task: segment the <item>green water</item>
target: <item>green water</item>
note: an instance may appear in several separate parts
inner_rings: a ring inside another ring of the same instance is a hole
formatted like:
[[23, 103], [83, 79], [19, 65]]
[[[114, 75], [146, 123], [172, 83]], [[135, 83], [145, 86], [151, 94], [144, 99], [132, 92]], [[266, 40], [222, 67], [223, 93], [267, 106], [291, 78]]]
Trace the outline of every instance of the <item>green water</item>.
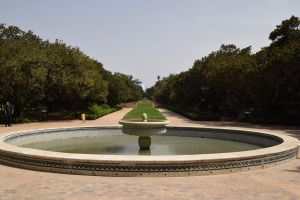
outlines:
[[152, 136], [151, 152], [139, 152], [138, 137], [125, 135], [114, 135], [112, 136], [90, 137], [71, 138], [62, 140], [53, 140], [23, 145], [23, 147], [51, 151], [69, 153], [96, 154], [123, 155], [137, 155], [141, 154], [156, 155], [181, 155], [200, 154], [221, 153], [242, 151], [258, 149], [262, 147], [249, 144], [224, 140], [203, 138], [170, 136]]

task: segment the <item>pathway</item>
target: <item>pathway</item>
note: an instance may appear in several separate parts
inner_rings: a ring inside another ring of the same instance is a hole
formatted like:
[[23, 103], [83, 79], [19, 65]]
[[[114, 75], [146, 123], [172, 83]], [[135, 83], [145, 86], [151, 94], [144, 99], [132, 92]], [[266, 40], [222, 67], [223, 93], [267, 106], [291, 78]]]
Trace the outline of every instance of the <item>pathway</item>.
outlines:
[[[180, 177], [138, 177], [134, 178], [130, 177], [103, 177], [71, 175], [40, 172], [33, 171], [14, 168], [0, 165], [0, 200], [13, 199], [28, 199], [32, 200], [49, 199], [57, 200], [62, 199], [82, 199], [86, 200], [93, 199], [182, 199], [256, 199], [266, 199], [279, 200], [288, 199], [293, 200], [300, 199], [300, 158], [285, 164], [271, 168], [261, 170], [239, 173], [210, 176]], [[81, 124], [80, 120], [58, 122], [36, 123], [17, 125], [10, 128], [0, 127], [0, 133], [18, 130], [54, 127], [89, 126], [109, 124], [116, 124], [129, 109], [124, 109], [94, 121], [89, 121], [85, 124]], [[300, 136], [300, 131], [294, 128], [253, 126], [253, 125], [229, 122], [194, 122], [165, 109], [161, 109], [171, 123], [171, 125], [196, 125], [210, 127], [222, 126], [235, 127], [243, 127], [249, 129], [271, 129], [275, 131], [296, 136]]]
[[13, 125], [12, 127], [4, 127], [4, 125], [0, 125], [0, 134], [5, 132], [14, 131], [18, 131], [34, 129], [52, 128], [61, 127], [74, 127], [89, 126], [110, 125], [118, 125], [118, 122], [122, 119], [125, 114], [131, 110], [131, 108], [124, 108], [118, 111], [102, 117], [98, 119], [94, 120], [87, 120], [86, 123], [82, 123], [81, 120], [71, 120], [59, 121], [43, 122], [20, 124]]

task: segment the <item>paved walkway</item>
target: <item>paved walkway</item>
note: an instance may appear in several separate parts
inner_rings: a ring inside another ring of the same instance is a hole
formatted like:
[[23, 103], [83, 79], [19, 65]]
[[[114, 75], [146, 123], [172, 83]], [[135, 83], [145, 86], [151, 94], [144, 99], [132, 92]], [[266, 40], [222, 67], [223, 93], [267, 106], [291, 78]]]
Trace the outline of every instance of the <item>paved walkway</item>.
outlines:
[[[20, 169], [0, 165], [0, 200], [13, 199], [24, 199], [37, 200], [51, 199], [55, 200], [64, 199], [78, 199], [82, 200], [97, 199], [187, 199], [256, 199], [254, 200], [264, 199], [281, 200], [286, 199], [293, 200], [300, 199], [300, 158], [285, 164], [271, 168], [261, 170], [239, 173], [209, 176], [181, 177], [138, 177], [134, 178], [130, 177], [101, 177], [70, 175], [40, 172]], [[118, 122], [129, 109], [124, 109], [94, 121], [89, 121], [85, 124], [81, 124], [80, 120], [57, 122], [39, 123], [35, 123], [16, 125], [10, 128], [0, 127], [0, 134], [6, 132], [19, 130], [43, 128], [104, 125], [117, 124]], [[300, 134], [300, 129], [288, 127], [264, 126], [255, 126], [248, 124], [229, 122], [197, 122], [191, 121], [172, 112], [167, 110], [161, 109], [172, 125], [197, 125], [207, 127], [223, 126], [232, 128], [237, 127], [241, 127], [255, 129], [271, 129], [274, 131], [294, 136], [299, 138]]]

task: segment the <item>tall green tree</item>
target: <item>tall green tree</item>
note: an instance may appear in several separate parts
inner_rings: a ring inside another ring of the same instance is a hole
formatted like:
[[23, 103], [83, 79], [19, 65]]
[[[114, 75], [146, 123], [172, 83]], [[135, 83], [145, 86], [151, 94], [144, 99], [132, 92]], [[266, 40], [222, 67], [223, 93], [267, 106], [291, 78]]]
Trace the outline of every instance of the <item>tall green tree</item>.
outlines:
[[271, 44], [255, 54], [251, 54], [251, 46], [241, 49], [232, 44], [226, 45], [222, 45], [219, 50], [215, 51], [204, 57], [195, 61], [193, 66], [188, 70], [179, 74], [170, 76], [157, 81], [155, 85], [148, 91], [148, 95], [157, 101], [168, 106], [178, 107], [182, 109], [197, 113], [212, 113], [227, 117], [242, 118], [246, 112], [251, 115], [247, 119], [256, 122], [295, 124], [300, 124], [300, 21], [298, 17], [293, 16], [289, 19], [285, 20], [270, 33]]
[[108, 103], [113, 105], [132, 100], [133, 101], [142, 98], [142, 89], [133, 77], [121, 74], [112, 75], [112, 73], [104, 69], [102, 64], [84, 54], [80, 49], [69, 46], [58, 40], [51, 42], [42, 40], [31, 31], [25, 32], [14, 26], [7, 26], [0, 23], [0, 100], [2, 104], [5, 101], [10, 101], [16, 106], [16, 115], [30, 116], [42, 108], [47, 108], [49, 112], [62, 110], [69, 111], [76, 111], [86, 109], [89, 104], [94, 103], [99, 104]]

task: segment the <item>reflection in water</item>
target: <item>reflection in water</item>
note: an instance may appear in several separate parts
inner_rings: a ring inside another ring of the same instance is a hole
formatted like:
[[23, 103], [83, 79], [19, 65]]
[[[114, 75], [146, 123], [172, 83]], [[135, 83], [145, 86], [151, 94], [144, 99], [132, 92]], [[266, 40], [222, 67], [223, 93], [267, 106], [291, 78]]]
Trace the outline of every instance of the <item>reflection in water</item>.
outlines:
[[238, 142], [214, 139], [190, 137], [168, 136], [152, 136], [152, 142], [151, 151], [139, 151], [139, 147], [137, 143], [137, 137], [125, 135], [120, 133], [119, 135], [110, 136], [84, 137], [71, 138], [65, 139], [46, 141], [23, 145], [23, 147], [52, 151], [70, 153], [96, 154], [125, 155], [179, 155], [196, 154], [219, 153], [242, 151], [261, 148], [254, 145]]
[[139, 150], [138, 156], [139, 155], [151, 155], [151, 150]]

